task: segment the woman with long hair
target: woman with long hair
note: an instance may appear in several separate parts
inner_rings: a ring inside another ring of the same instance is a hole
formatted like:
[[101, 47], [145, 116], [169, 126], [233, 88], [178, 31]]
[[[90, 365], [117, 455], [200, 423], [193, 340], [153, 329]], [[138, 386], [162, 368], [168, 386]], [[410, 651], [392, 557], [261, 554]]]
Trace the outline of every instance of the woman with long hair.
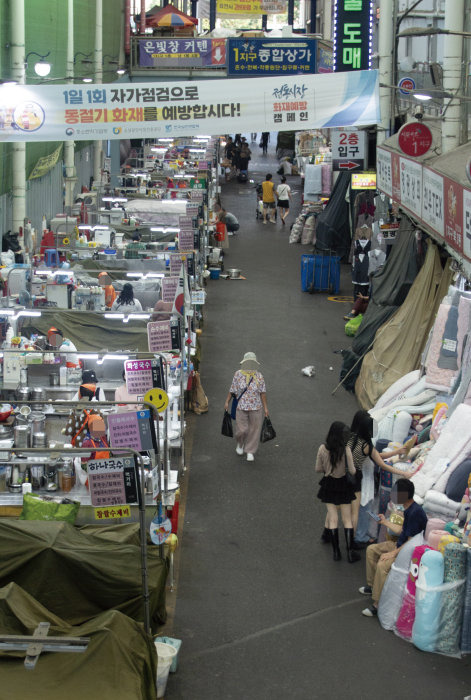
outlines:
[[113, 303], [110, 311], [115, 311], [132, 313], [137, 312], [142, 312], [142, 306], [139, 300], [134, 298], [134, 293], [132, 285], [129, 283], [125, 283], [121, 292], [117, 299]]
[[317, 496], [327, 506], [327, 524], [333, 549], [333, 558], [335, 562], [341, 559], [339, 544], [338, 517], [339, 509], [344, 527], [348, 561], [353, 563], [359, 560], [360, 556], [353, 549], [353, 535], [351, 501], [355, 498], [354, 489], [347, 478], [347, 471], [351, 476], [356, 475], [351, 451], [347, 444], [350, 434], [348, 426], [336, 420], [330, 427], [324, 443], [318, 449], [315, 471], [323, 474]]

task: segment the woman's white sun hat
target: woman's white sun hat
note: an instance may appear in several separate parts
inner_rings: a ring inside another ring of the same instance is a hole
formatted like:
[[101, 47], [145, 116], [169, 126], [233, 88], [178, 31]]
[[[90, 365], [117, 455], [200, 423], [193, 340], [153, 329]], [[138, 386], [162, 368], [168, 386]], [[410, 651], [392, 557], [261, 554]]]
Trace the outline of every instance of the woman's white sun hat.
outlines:
[[257, 370], [260, 364], [258, 361], [254, 352], [246, 352], [240, 364], [242, 369], [247, 370]]

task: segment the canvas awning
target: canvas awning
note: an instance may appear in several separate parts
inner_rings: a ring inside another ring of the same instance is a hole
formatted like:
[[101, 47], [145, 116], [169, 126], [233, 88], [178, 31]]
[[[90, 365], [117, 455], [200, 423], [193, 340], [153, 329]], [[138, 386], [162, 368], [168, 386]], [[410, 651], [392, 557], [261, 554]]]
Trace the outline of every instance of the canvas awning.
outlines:
[[[146, 13], [146, 27], [192, 27], [198, 24], [198, 20], [197, 19], [187, 15], [174, 6], [169, 4], [163, 7], [155, 6]], [[140, 23], [140, 14], [134, 16], [136, 23]]]

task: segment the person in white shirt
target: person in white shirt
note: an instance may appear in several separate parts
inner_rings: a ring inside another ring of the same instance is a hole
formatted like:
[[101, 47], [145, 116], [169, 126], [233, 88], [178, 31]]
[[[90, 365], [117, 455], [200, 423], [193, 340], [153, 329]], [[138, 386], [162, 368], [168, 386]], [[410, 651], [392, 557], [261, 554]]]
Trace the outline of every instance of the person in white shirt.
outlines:
[[277, 186], [276, 193], [277, 198], [278, 202], [277, 205], [280, 210], [280, 215], [281, 221], [284, 226], [285, 220], [289, 212], [290, 201], [291, 199], [291, 190], [290, 186], [286, 182], [286, 177], [282, 175], [281, 180], [281, 184]]
[[120, 413], [123, 412], [133, 412], [141, 410], [144, 406], [137, 404], [124, 404], [120, 402], [127, 401], [131, 401], [139, 399], [137, 395], [132, 395], [128, 393], [125, 378], [125, 371], [123, 370], [122, 376], [123, 380], [123, 384], [116, 388], [115, 392], [116, 412]]
[[134, 298], [133, 286], [129, 283], [124, 283], [121, 293], [113, 303], [111, 309], [112, 312], [133, 313], [137, 313], [142, 312], [142, 306], [139, 300]]

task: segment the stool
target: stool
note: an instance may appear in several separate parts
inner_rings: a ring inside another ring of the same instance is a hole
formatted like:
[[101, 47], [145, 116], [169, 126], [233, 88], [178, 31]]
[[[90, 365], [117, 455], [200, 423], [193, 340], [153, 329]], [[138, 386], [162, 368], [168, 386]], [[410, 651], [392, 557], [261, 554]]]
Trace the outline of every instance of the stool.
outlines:
[[49, 248], [45, 250], [45, 265], [49, 267], [58, 267], [59, 263], [59, 258], [58, 251], [54, 248]]

